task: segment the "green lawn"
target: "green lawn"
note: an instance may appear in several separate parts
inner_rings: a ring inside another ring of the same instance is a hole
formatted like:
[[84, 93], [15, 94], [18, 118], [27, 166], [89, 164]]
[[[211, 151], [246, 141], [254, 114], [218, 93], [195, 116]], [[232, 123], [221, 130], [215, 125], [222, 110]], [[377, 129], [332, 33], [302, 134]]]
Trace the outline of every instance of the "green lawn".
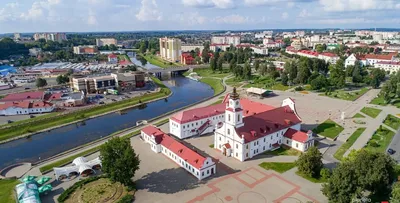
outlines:
[[373, 118], [375, 118], [379, 115], [382, 110], [374, 108], [368, 107], [363, 107], [365, 108], [361, 109], [361, 112]]
[[162, 59], [159, 57], [155, 55], [149, 54], [143, 55], [145, 54], [139, 54], [140, 56], [145, 58], [148, 62], [154, 65], [158, 66], [162, 68], [167, 68], [171, 67], [182, 66], [182, 64], [170, 62]]
[[357, 113], [351, 118], [365, 118], [365, 116], [359, 113]]
[[278, 149], [273, 151], [269, 151], [265, 152], [265, 154], [270, 155], [274, 155], [279, 156], [279, 155], [296, 156], [300, 156], [301, 154], [301, 152], [289, 147], [282, 146]]
[[339, 135], [344, 129], [343, 127], [333, 121], [329, 119], [327, 120], [316, 127], [313, 131], [318, 134], [322, 136], [327, 137], [333, 139]]
[[310, 182], [317, 183], [323, 183], [327, 181], [321, 178], [317, 178], [319, 179], [311, 177], [310, 177], [303, 174], [298, 171], [297, 170], [296, 174], [305, 179], [309, 180]]
[[207, 84], [211, 86], [214, 91], [214, 95], [216, 95], [224, 91], [224, 87], [221, 80], [220, 79], [210, 78], [203, 78], [201, 79], [200, 80], [200, 81]]
[[386, 106], [387, 104], [382, 96], [377, 96], [379, 97], [375, 97], [372, 101], [371, 99], [370, 104], [372, 104]]
[[165, 118], [167, 119], [164, 119], [154, 124], [154, 125], [159, 126], [169, 122], [169, 118]]
[[193, 71], [197, 73], [199, 76], [204, 77], [212, 77], [223, 78], [227, 76], [231, 75], [231, 74], [228, 69], [224, 69], [221, 71], [214, 71], [209, 68], [195, 68]]
[[3, 203], [15, 203], [13, 192], [15, 186], [20, 183], [20, 181], [15, 179], [13, 180], [0, 180], [0, 202]]
[[380, 128], [375, 131], [375, 132], [365, 148], [365, 149], [378, 152], [385, 152], [392, 139], [395, 134], [394, 132], [382, 126], [380, 126]]
[[395, 130], [397, 130], [400, 126], [400, 118], [396, 117], [397, 116], [391, 115], [389, 114], [384, 121], [384, 125], [385, 124], [394, 129]]
[[145, 102], [163, 97], [170, 94], [170, 90], [157, 78], [152, 78], [155, 83], [161, 88], [161, 92], [147, 94], [142, 96], [111, 103], [104, 105], [99, 105], [91, 108], [73, 112], [66, 114], [62, 115], [60, 114], [56, 116], [45, 118], [47, 119], [38, 119], [34, 122], [27, 122], [20, 125], [16, 128], [17, 127], [12, 127], [0, 129], [0, 140], [4, 140], [19, 136], [23, 134], [36, 132], [41, 130], [56, 126], [73, 122], [77, 120], [84, 119], [89, 117], [113, 111], [118, 109], [125, 108], [139, 104], [141, 102]]
[[237, 87], [241, 86], [244, 82], [242, 79], [238, 79], [234, 77], [232, 78], [230, 78], [225, 81], [226, 84], [233, 87]]
[[352, 91], [336, 90], [332, 92], [328, 95], [327, 95], [324, 93], [318, 94], [321, 96], [325, 96], [329, 97], [334, 98], [351, 101], [354, 101], [370, 90], [369, 88], [363, 88], [357, 91]]
[[346, 152], [355, 142], [361, 135], [365, 130], [367, 128], [358, 128], [348, 139], [336, 152], [334, 155], [334, 157], [338, 160], [342, 160], [343, 156]]
[[7, 124], [0, 125], [0, 128], [9, 127], [19, 126], [19, 125], [28, 123], [33, 122], [47, 118], [50, 118], [59, 116], [62, 113], [58, 112], [51, 112], [53, 113], [48, 113], [44, 115], [37, 116], [33, 118], [26, 119], [17, 121]]
[[214, 148], [214, 144], [212, 144], [208, 146], [211, 148]]
[[279, 173], [283, 173], [295, 167], [296, 165], [296, 163], [292, 162], [264, 162], [260, 164], [259, 165], [259, 166], [267, 170], [273, 170]]

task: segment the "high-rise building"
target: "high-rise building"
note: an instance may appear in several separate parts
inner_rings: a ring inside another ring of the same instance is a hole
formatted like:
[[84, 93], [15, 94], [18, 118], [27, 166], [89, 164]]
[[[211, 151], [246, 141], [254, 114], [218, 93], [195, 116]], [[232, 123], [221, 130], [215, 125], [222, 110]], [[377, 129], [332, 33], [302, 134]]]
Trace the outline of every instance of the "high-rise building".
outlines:
[[99, 46], [104, 46], [109, 45], [107, 46], [113, 45], [117, 45], [117, 40], [113, 38], [98, 38], [100, 39], [96, 39], [96, 46], [101, 47]]
[[66, 34], [64, 33], [35, 33], [34, 36], [33, 35], [35, 41], [37, 41], [41, 39], [45, 39], [47, 41], [53, 41], [62, 42], [63, 40], [67, 40]]
[[181, 40], [176, 38], [170, 38], [164, 37], [166, 38], [161, 38], [159, 39], [160, 45], [160, 56], [164, 59], [171, 61], [178, 61], [180, 60], [181, 52]]
[[222, 44], [226, 45], [230, 45], [232, 44], [234, 46], [239, 45], [241, 42], [241, 37], [237, 35], [225, 35], [223, 36], [213, 36], [211, 39], [211, 44], [217, 44], [222, 45]]
[[20, 33], [14, 33], [14, 40], [16, 41], [21, 39], [21, 37]]

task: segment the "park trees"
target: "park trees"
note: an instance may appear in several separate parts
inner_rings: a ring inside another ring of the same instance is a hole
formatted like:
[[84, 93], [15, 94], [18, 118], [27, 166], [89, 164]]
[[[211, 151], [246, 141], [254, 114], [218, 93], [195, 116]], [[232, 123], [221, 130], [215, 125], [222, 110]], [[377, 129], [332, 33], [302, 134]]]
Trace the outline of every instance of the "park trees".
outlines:
[[391, 202], [397, 203], [400, 202], [400, 182], [396, 182], [392, 187], [391, 198], [390, 197]]
[[210, 46], [208, 42], [207, 42], [205, 43], [204, 44], [204, 49], [203, 49], [201, 54], [202, 56], [203, 63], [209, 63], [210, 56], [209, 54], [210, 50]]
[[254, 68], [257, 72], [258, 71], [260, 64], [259, 60], [255, 60], [254, 64]]
[[216, 67], [217, 70], [222, 71], [223, 69], [223, 67], [224, 57], [221, 57], [221, 55], [218, 59]]
[[127, 186], [132, 186], [132, 177], [134, 177], [135, 173], [139, 168], [140, 161], [138, 156], [132, 148], [130, 144], [129, 139], [125, 139], [118, 137], [116, 137], [111, 139], [104, 144], [100, 148], [100, 158], [102, 162], [102, 170], [109, 176], [112, 181], [117, 181]]
[[321, 75], [319, 75], [319, 76], [312, 80], [311, 80], [310, 84], [312, 89], [315, 90], [319, 90], [323, 88], [326, 88], [328, 86], [329, 82], [325, 76]]
[[47, 81], [45, 79], [41, 78], [37, 78], [36, 81], [36, 87], [40, 88], [46, 86], [47, 86]]
[[215, 58], [211, 58], [210, 63], [210, 67], [213, 72], [217, 69], [217, 63]]
[[246, 62], [243, 69], [243, 78], [249, 80], [251, 77], [251, 68], [249, 63], [247, 62]]
[[390, 103], [393, 99], [398, 98], [400, 97], [400, 72], [395, 73], [397, 74], [393, 74], [391, 75], [389, 80], [383, 85], [382, 90], [380, 94], [384, 97], [386, 103]]
[[388, 196], [391, 190], [391, 185], [395, 177], [394, 169], [395, 163], [393, 159], [386, 154], [364, 150], [362, 150], [355, 152], [351, 152], [352, 156], [340, 163], [337, 168], [334, 169], [332, 174], [327, 183], [323, 185], [322, 192], [332, 202], [342, 203], [351, 202], [352, 198], [362, 197], [365, 192], [370, 192], [373, 196], [383, 197]]
[[61, 75], [57, 76], [56, 80], [57, 84], [64, 84], [69, 82], [69, 77], [66, 75]]
[[315, 178], [319, 177], [321, 169], [323, 168], [322, 157], [322, 155], [316, 147], [310, 147], [307, 151], [306, 153], [301, 154], [299, 158], [296, 163], [298, 167], [299, 172], [304, 175]]

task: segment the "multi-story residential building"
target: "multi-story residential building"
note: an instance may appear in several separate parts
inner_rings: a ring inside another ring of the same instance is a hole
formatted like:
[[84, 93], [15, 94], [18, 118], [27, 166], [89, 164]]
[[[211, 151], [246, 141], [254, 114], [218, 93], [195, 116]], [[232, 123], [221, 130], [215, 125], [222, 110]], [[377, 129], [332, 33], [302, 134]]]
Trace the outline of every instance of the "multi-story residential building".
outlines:
[[211, 44], [220, 44], [231, 45], [231, 44], [235, 46], [239, 45], [241, 42], [241, 37], [238, 35], [223, 35], [219, 36], [212, 36], [211, 40]]
[[304, 46], [303, 41], [301, 39], [295, 38], [296, 39], [292, 39], [291, 47], [295, 50], [301, 50]]
[[380, 61], [376, 63], [375, 62], [374, 67], [377, 68], [387, 71], [385, 72], [395, 73], [399, 71], [400, 69], [400, 62], [396, 62], [392, 61], [393, 62], [382, 61]]
[[99, 47], [109, 45], [107, 46], [113, 45], [117, 45], [117, 40], [113, 38], [99, 38], [97, 39], [96, 40], [96, 46], [98, 46]]
[[359, 61], [362, 66], [373, 66], [378, 62], [393, 62], [395, 57], [396, 53], [391, 53], [386, 55], [367, 54], [353, 54], [348, 57], [345, 61], [345, 67], [349, 66], [350, 65], [355, 65], [355, 61]]
[[34, 36], [33, 35], [35, 41], [38, 41], [40, 39], [45, 39], [47, 41], [54, 41], [61, 42], [65, 40], [67, 40], [66, 34], [64, 33], [35, 33]]
[[180, 60], [181, 52], [181, 40], [177, 38], [170, 38], [164, 37], [166, 38], [161, 38], [159, 39], [160, 47], [160, 54], [161, 58], [166, 59], [166, 60], [175, 62]]
[[319, 53], [318, 58], [324, 60], [325, 60], [325, 62], [332, 64], [336, 64], [336, 63], [340, 58], [340, 57], [333, 53], [327, 52], [321, 52], [323, 53]]
[[14, 41], [18, 41], [21, 40], [21, 36], [20, 33], [14, 33]]
[[386, 44], [382, 51], [385, 52], [395, 52], [400, 53], [400, 44]]
[[305, 31], [298, 30], [300, 31], [295, 31], [295, 35], [301, 37], [305, 36]]
[[204, 48], [204, 46], [202, 45], [197, 45], [183, 44], [185, 45], [181, 45], [181, 51], [184, 52], [188, 52], [193, 51], [197, 49], [199, 49], [199, 50], [201, 54]]
[[281, 107], [271, 109], [257, 114], [253, 114], [248, 116], [244, 116], [245, 112], [241, 105], [239, 96], [234, 89], [226, 105], [224, 121], [216, 126], [214, 134], [214, 148], [222, 152], [223, 155], [234, 158], [240, 161], [244, 161], [264, 152], [278, 149], [281, 145], [285, 145], [302, 152], [306, 151], [310, 147], [314, 145], [314, 139], [311, 131], [305, 133], [300, 131], [301, 125], [301, 119], [297, 114], [294, 101], [290, 98], [283, 100]]
[[260, 33], [255, 33], [255, 38], [257, 39], [272, 38], [273, 32], [274, 31], [264, 31]]
[[91, 54], [96, 54], [98, 51], [97, 47], [93, 45], [88, 45], [86, 46], [74, 46], [73, 49], [74, 54], [88, 54], [93, 55]]
[[141, 130], [141, 139], [150, 145], [153, 152], [163, 154], [200, 180], [204, 179], [216, 173], [216, 163], [209, 157], [205, 157], [171, 137], [159, 129], [153, 126], [147, 126]]
[[210, 51], [211, 49], [214, 53], [215, 52], [219, 50], [220, 51], [227, 51], [230, 46], [229, 44], [210, 44]]
[[268, 55], [268, 47], [264, 46], [251, 46], [250, 48], [252, 49], [255, 54], [266, 55]]

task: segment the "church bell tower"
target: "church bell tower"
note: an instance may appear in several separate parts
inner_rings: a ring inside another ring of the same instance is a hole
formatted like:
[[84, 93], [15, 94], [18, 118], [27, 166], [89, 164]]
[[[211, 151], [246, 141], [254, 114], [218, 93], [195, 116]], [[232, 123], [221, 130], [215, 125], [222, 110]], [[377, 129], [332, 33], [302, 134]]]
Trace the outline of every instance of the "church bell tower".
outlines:
[[236, 128], [242, 127], [244, 125], [243, 120], [243, 110], [241, 105], [240, 102], [239, 94], [237, 92], [235, 87], [233, 90], [233, 93], [230, 94], [229, 100], [226, 107], [225, 114], [225, 123]]

